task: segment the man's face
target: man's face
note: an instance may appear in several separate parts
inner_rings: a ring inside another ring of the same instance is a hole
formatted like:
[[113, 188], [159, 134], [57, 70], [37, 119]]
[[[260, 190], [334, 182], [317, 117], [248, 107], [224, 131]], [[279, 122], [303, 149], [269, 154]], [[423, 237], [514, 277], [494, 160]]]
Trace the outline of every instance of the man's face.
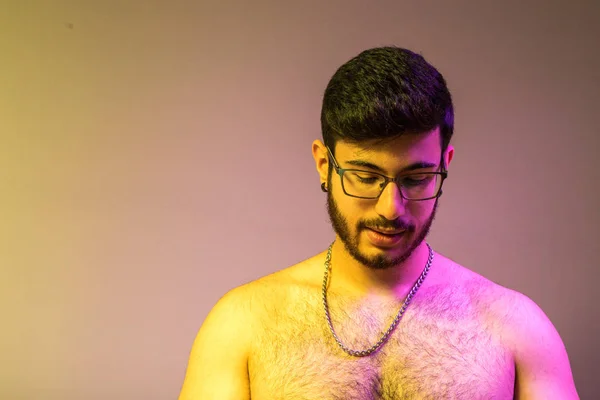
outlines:
[[[398, 187], [393, 183], [388, 184], [378, 199], [363, 199], [347, 196], [343, 191], [339, 175], [335, 171], [328, 178], [327, 206], [330, 219], [334, 230], [351, 256], [367, 267], [375, 269], [385, 269], [398, 265], [408, 258], [427, 236], [435, 216], [438, 200], [434, 199], [421, 201], [406, 200], [401, 197]], [[432, 167], [416, 169], [408, 172], [432, 172], [439, 171], [442, 158], [439, 131], [437, 129], [429, 133], [420, 135], [406, 135], [383, 144], [363, 143], [357, 145], [338, 141], [335, 151], [335, 158], [341, 168], [353, 168], [382, 173], [388, 176], [400, 176], [408, 171], [406, 168], [416, 163], [434, 164]], [[394, 240], [384, 244], [374, 240], [369, 228], [380, 230], [403, 230], [401, 234], [395, 236]], [[379, 167], [380, 171], [363, 166], [359, 167], [348, 162], [353, 161], [367, 162]], [[445, 155], [446, 167], [452, 156], [453, 150], [450, 146]]]

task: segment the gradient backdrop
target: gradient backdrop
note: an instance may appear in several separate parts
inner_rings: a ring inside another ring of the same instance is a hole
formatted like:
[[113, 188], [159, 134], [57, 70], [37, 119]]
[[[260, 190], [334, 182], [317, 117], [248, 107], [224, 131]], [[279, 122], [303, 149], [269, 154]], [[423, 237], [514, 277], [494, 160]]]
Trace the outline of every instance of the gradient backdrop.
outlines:
[[209, 1], [5, 1], [0, 3], [0, 399], [175, 399], [179, 393], [191, 344], [206, 314], [219, 297], [235, 286], [293, 264], [325, 249], [333, 238], [310, 150], [312, 140], [320, 136], [319, 112], [323, 90], [336, 68], [365, 48], [393, 44], [419, 51], [446, 76], [456, 104], [455, 157], [430, 241], [437, 250], [493, 280], [529, 295], [546, 311], [566, 342], [581, 399], [600, 399], [597, 382], [599, 370], [599, 182], [600, 5], [593, 1]]

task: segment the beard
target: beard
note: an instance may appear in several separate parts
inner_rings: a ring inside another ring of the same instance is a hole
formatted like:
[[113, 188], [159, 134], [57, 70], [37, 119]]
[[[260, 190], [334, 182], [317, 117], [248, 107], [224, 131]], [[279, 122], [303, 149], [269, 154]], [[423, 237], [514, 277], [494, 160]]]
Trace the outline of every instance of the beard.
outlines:
[[[402, 263], [411, 256], [414, 251], [425, 239], [428, 235], [436, 214], [439, 199], [435, 199], [435, 203], [432, 211], [422, 228], [418, 230], [415, 226], [399, 220], [391, 221], [385, 219], [381, 220], [358, 221], [354, 235], [350, 228], [349, 223], [340, 211], [332, 195], [331, 190], [327, 192], [327, 209], [330, 221], [335, 232], [338, 236], [348, 252], [353, 258], [366, 267], [377, 270], [382, 270], [394, 267]], [[409, 242], [404, 251], [400, 254], [392, 257], [384, 254], [370, 256], [360, 251], [359, 247], [360, 243], [360, 233], [369, 227], [375, 227], [385, 229], [402, 229], [406, 231], [402, 234], [408, 236]], [[327, 186], [331, 188], [330, 181]]]

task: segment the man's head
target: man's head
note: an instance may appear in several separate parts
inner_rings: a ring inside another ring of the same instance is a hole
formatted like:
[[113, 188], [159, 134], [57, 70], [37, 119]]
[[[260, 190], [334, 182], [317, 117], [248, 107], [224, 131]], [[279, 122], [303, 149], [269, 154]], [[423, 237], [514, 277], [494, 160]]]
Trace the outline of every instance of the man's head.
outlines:
[[[393, 47], [366, 50], [339, 68], [330, 81], [325, 91], [321, 116], [323, 141], [314, 141], [313, 153], [321, 179], [328, 188], [328, 211], [334, 230], [350, 254], [363, 265], [377, 269], [389, 268], [404, 261], [425, 238], [433, 221], [445, 172], [453, 156], [453, 149], [450, 142], [453, 132], [453, 108], [451, 96], [442, 75], [419, 55], [404, 49]], [[393, 231], [402, 233], [386, 239], [378, 238], [369, 228], [381, 231]], [[398, 178], [399, 186], [383, 177]], [[347, 171], [343, 169], [357, 169], [368, 172]]]

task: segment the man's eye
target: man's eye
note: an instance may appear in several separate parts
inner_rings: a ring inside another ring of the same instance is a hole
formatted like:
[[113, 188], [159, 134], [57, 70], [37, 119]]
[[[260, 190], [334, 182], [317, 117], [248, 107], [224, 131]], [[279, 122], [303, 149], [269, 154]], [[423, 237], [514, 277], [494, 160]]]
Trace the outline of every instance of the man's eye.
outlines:
[[367, 182], [371, 183], [376, 181], [377, 179], [377, 177], [359, 177], [359, 179], [363, 182]]
[[365, 183], [374, 183], [380, 178], [376, 176], [355, 175], [359, 180], [360, 182]]
[[419, 175], [417, 176], [407, 177], [402, 180], [402, 184], [406, 186], [416, 186], [425, 184], [429, 183], [432, 178], [432, 176], [424, 175]]

